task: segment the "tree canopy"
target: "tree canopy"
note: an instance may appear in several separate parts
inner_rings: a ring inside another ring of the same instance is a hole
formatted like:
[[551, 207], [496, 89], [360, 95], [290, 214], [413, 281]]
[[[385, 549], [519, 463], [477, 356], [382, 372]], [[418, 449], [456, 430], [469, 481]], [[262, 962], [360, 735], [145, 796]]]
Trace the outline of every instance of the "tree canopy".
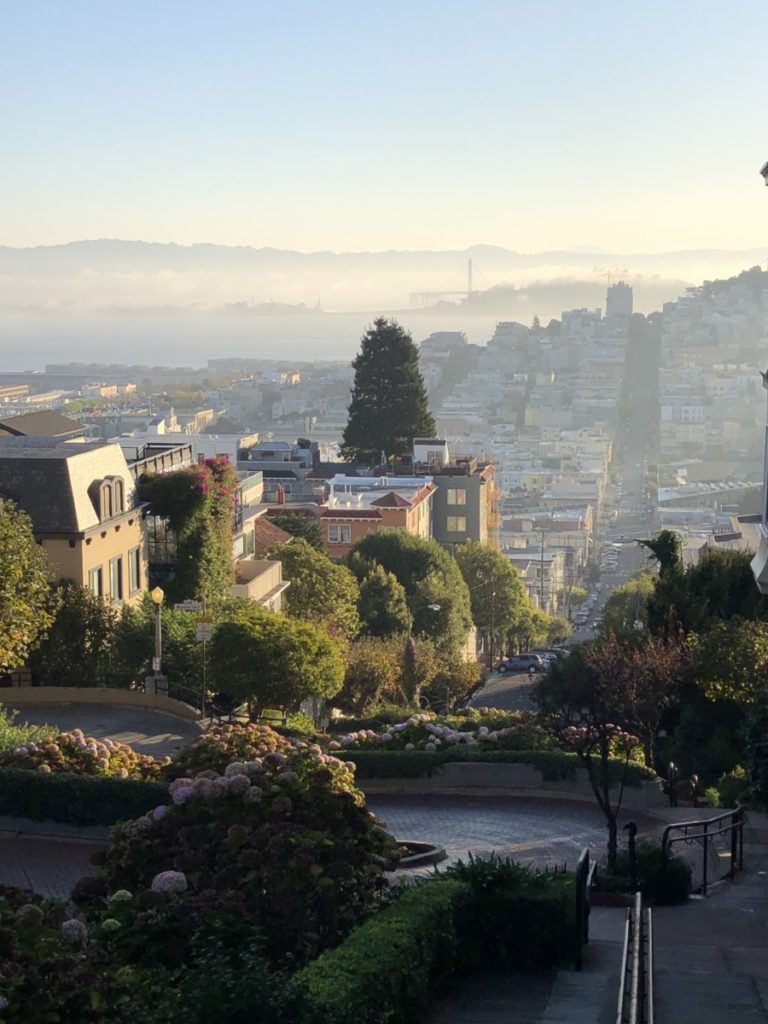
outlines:
[[436, 425], [429, 411], [426, 389], [419, 369], [418, 350], [411, 337], [396, 321], [380, 317], [363, 335], [360, 352], [352, 363], [355, 373], [348, 419], [341, 446], [341, 454], [345, 459], [366, 464], [378, 464], [382, 457], [387, 460], [410, 452], [414, 437], [434, 437]]
[[490, 642], [492, 654], [498, 639], [503, 638], [527, 613], [530, 603], [526, 588], [514, 566], [500, 551], [490, 545], [470, 540], [456, 547], [454, 555], [469, 592], [473, 623]]
[[691, 636], [690, 643], [694, 676], [710, 700], [728, 699], [741, 704], [751, 704], [762, 691], [768, 690], [768, 623], [735, 619], [713, 622], [703, 633]]
[[597, 803], [605, 816], [609, 834], [608, 849], [609, 863], [614, 863], [617, 849], [617, 821], [623, 795], [623, 778], [619, 779], [618, 791], [614, 789], [617, 780], [611, 764], [612, 758], [621, 757], [627, 763], [635, 747], [642, 744], [648, 764], [653, 764], [655, 739], [662, 710], [671, 700], [685, 663], [685, 652], [680, 644], [648, 637], [645, 644], [639, 647], [622, 641], [612, 635], [574, 647], [568, 658], [552, 665], [534, 686], [534, 698], [544, 714], [545, 725], [563, 748], [575, 752], [586, 768]]
[[52, 592], [55, 617], [43, 638], [36, 645], [29, 655], [28, 665], [36, 682], [42, 685], [75, 686], [95, 686], [108, 678], [111, 653], [117, 617], [116, 611], [102, 599], [92, 594], [88, 589], [73, 581], [67, 580], [55, 585]]
[[359, 594], [356, 578], [346, 566], [335, 563], [323, 552], [317, 550], [302, 538], [296, 538], [291, 543], [277, 546], [271, 554], [282, 562], [284, 576], [291, 584], [284, 595], [285, 609], [289, 615], [314, 623], [333, 635], [349, 640], [357, 636], [360, 626], [357, 605]]
[[436, 541], [413, 536], [402, 530], [391, 529], [369, 534], [354, 547], [349, 557], [349, 564], [358, 579], [364, 578], [377, 563], [393, 574], [404, 589], [413, 621], [413, 633], [432, 639], [442, 653], [455, 652], [465, 644], [472, 624], [469, 593], [456, 561]]
[[398, 634], [408, 634], [411, 628], [412, 620], [405, 591], [393, 573], [387, 571], [377, 563], [364, 578], [360, 586], [358, 609], [364, 633], [369, 636], [386, 637]]
[[323, 630], [309, 623], [265, 610], [255, 603], [246, 601], [228, 607], [227, 620], [216, 625], [210, 645], [210, 676], [212, 688], [228, 693], [237, 700], [247, 702], [255, 714], [272, 707], [293, 710], [306, 698], [331, 698], [341, 688], [344, 677], [344, 662], [341, 645]]
[[638, 622], [645, 626], [648, 619], [648, 601], [654, 591], [655, 577], [648, 571], [644, 570], [615, 589], [605, 602], [602, 618], [602, 626], [605, 630], [619, 634], [623, 634], [634, 631]]
[[282, 512], [270, 512], [268, 517], [269, 521], [294, 537], [300, 537], [317, 550], [324, 551], [322, 535], [318, 520], [313, 516], [306, 515], [296, 512], [284, 511]]
[[682, 538], [677, 532], [664, 529], [648, 540], [639, 540], [638, 544], [647, 549], [650, 553], [649, 557], [658, 564], [660, 575], [662, 576], [679, 571], [682, 567]]
[[660, 576], [648, 603], [648, 625], [652, 632], [668, 634], [679, 631], [700, 633], [715, 621], [737, 618], [768, 621], [768, 598], [758, 592], [750, 566], [751, 555], [748, 551], [712, 550], [704, 553], [695, 565], [688, 566], [683, 570]]
[[51, 601], [51, 575], [46, 555], [36, 542], [30, 517], [8, 500], [0, 499], [0, 671], [16, 668], [25, 663], [31, 649], [53, 622], [55, 606]]

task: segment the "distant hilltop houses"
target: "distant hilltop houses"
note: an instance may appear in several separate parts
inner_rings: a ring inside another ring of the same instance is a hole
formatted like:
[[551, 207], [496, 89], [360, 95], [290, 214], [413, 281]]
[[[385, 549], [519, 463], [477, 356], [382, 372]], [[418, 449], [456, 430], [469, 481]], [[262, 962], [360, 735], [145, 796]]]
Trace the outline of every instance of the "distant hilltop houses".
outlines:
[[[367, 533], [392, 527], [436, 539], [450, 551], [470, 538], [498, 545], [518, 570], [534, 600], [549, 612], [569, 611], [569, 594], [602, 559], [605, 529], [619, 504], [646, 517], [647, 529], [669, 526], [683, 535], [689, 560], [719, 537], [748, 548], [759, 541], [744, 516], [762, 515], [764, 400], [757, 369], [764, 357], [768, 275], [757, 267], [737, 277], [691, 289], [647, 318], [634, 313], [633, 287], [619, 279], [606, 289], [604, 307], [570, 309], [548, 322], [499, 321], [485, 345], [471, 344], [462, 331], [438, 331], [420, 340], [419, 362], [436, 428], [436, 437], [416, 438], [408, 455], [376, 465], [354, 465], [338, 457], [354, 372], [348, 363], [303, 362], [216, 355], [202, 369], [91, 364], [49, 364], [44, 373], [0, 374], [0, 412], [7, 445], [50, 432], [54, 449], [66, 444], [117, 446], [129, 468], [150, 461], [159, 472], [213, 457], [228, 460], [248, 483], [247, 505], [254, 528], [284, 506], [319, 523], [325, 550], [340, 559]], [[641, 431], [650, 456], [641, 493], [623, 495], [615, 490], [614, 468], [629, 423]], [[244, 535], [235, 557], [252, 559], [260, 544]], [[65, 418], [75, 435], [66, 437]]]

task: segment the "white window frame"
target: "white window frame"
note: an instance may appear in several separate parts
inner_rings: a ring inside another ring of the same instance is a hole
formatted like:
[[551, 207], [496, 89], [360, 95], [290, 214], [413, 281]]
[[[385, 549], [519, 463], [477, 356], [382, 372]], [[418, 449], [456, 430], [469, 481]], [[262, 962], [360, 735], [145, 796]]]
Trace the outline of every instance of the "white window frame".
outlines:
[[351, 524], [328, 524], [328, 544], [351, 544]]

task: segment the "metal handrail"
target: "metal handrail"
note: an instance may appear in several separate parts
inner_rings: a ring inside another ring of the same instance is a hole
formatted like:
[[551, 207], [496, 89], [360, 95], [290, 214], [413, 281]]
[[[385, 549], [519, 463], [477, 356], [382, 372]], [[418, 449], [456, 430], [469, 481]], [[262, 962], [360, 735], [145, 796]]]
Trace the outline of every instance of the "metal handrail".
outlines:
[[[708, 880], [708, 845], [711, 839], [721, 835], [730, 834], [731, 840], [731, 852], [729, 874], [732, 880], [736, 870], [743, 870], [743, 835], [745, 820], [745, 812], [742, 806], [738, 804], [735, 810], [725, 812], [710, 819], [692, 820], [670, 824], [664, 830], [662, 837], [662, 853], [665, 860], [670, 856], [670, 849], [676, 843], [682, 842], [689, 844], [703, 839], [702, 895], [707, 896]], [[675, 836], [670, 834], [677, 830], [682, 830], [682, 834]], [[728, 821], [719, 828], [710, 827]], [[690, 829], [701, 830], [690, 833]]]
[[637, 891], [633, 907], [626, 910], [621, 974], [616, 1011], [616, 1024], [654, 1024], [653, 954], [652, 919], [650, 908], [643, 912], [642, 894]]
[[591, 893], [597, 868], [597, 862], [591, 858], [589, 848], [584, 847], [581, 851], [576, 868], [575, 944], [574, 958], [574, 967], [578, 972], [583, 966], [583, 946], [589, 943], [589, 921], [591, 909]]

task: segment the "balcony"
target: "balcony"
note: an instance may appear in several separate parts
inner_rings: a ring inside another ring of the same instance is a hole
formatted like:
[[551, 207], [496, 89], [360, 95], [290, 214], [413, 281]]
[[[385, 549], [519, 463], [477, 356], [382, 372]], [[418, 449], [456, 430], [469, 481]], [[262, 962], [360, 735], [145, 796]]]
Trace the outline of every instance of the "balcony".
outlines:
[[280, 562], [262, 559], [239, 559], [235, 566], [235, 582], [230, 588], [230, 596], [254, 601], [273, 611], [279, 611], [282, 603], [282, 594], [289, 585], [289, 581], [282, 581], [282, 566]]

